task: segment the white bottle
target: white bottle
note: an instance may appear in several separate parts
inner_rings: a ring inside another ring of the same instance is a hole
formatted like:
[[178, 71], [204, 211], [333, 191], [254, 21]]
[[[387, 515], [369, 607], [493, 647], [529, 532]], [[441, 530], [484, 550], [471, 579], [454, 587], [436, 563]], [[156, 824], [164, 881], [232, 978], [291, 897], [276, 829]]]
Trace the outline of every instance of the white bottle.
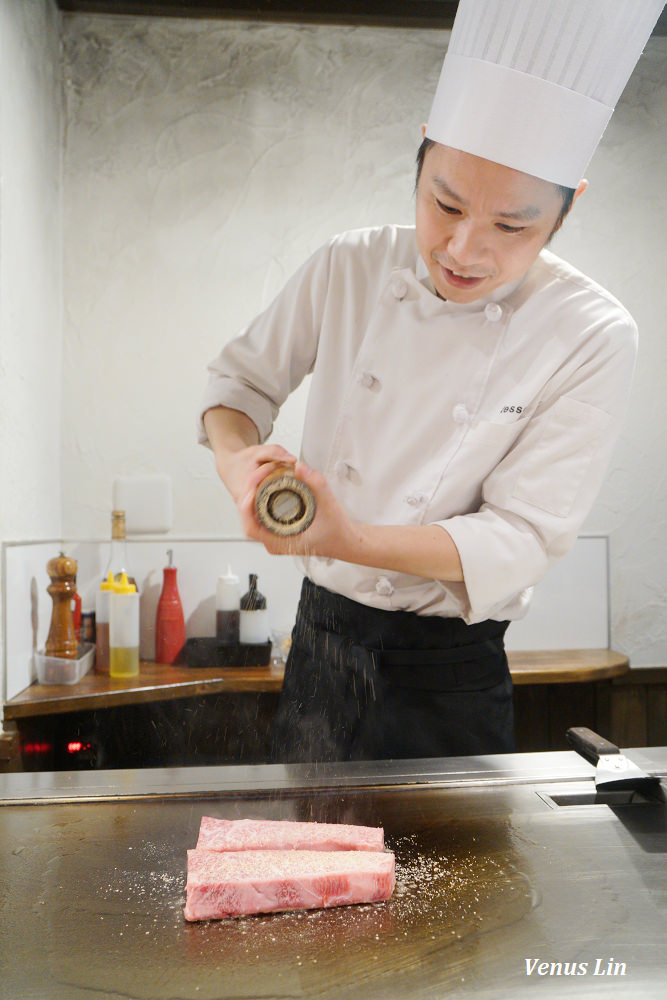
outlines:
[[249, 574], [249, 591], [241, 598], [240, 611], [240, 644], [245, 645], [263, 644], [269, 641], [270, 635], [270, 630], [266, 598], [259, 591], [257, 587], [257, 578], [256, 574]]
[[239, 578], [232, 573], [231, 569], [228, 565], [227, 573], [218, 578], [216, 590], [216, 638], [225, 645], [236, 645], [239, 641], [240, 613], [241, 598]]

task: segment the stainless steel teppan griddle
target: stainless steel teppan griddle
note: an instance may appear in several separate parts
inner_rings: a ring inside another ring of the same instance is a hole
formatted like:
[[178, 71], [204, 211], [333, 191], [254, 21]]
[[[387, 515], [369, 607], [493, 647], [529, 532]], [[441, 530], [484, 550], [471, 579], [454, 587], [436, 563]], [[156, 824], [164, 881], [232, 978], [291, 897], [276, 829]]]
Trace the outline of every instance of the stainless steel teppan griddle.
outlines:
[[[438, 1000], [445, 997], [533, 997], [658, 998], [667, 976], [667, 807], [621, 796], [601, 802], [594, 788], [594, 768], [571, 752], [452, 760], [291, 767], [199, 768], [141, 771], [0, 775], [0, 967], [0, 996], [5, 1000], [97, 1000], [115, 998], [247, 1000], [251, 998], [320, 998], [328, 1000]], [[202, 814], [233, 818], [257, 817], [381, 824], [397, 860], [397, 891], [388, 903], [193, 924], [183, 921], [186, 850], [195, 844]], [[666, 773], [667, 750], [627, 752], [644, 771]]]

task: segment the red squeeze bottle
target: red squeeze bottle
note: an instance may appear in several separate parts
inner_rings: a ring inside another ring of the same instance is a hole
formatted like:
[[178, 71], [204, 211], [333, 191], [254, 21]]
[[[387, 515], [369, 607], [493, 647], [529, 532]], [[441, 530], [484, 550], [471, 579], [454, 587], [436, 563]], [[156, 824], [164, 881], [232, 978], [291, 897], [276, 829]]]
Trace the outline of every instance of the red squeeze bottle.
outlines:
[[166, 664], [173, 664], [178, 661], [186, 641], [185, 624], [183, 611], [177, 585], [177, 569], [172, 564], [172, 550], [168, 550], [169, 564], [163, 571], [163, 587], [158, 603], [156, 619], [156, 662]]

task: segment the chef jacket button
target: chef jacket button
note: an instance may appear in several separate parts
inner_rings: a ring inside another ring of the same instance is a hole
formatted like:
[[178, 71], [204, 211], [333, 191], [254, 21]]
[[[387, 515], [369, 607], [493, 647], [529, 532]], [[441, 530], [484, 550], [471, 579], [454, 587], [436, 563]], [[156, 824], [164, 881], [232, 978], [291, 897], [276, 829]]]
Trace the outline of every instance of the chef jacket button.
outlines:
[[460, 403], [455, 405], [452, 412], [452, 417], [455, 423], [460, 424], [466, 424], [469, 420], [469, 412], [465, 404]]
[[365, 388], [372, 388], [377, 381], [373, 375], [369, 372], [365, 371], [358, 376], [358, 382]]
[[413, 493], [406, 496], [406, 501], [409, 505], [414, 506], [422, 506], [426, 501], [426, 496], [421, 493]]
[[502, 316], [503, 311], [501, 306], [498, 303], [492, 302], [487, 304], [484, 311], [487, 320], [491, 322], [497, 322]]
[[391, 596], [395, 589], [387, 577], [380, 577], [377, 582], [375, 588], [377, 593], [381, 596]]
[[402, 300], [407, 295], [408, 287], [404, 279], [396, 275], [392, 280], [391, 285], [392, 292], [397, 299]]

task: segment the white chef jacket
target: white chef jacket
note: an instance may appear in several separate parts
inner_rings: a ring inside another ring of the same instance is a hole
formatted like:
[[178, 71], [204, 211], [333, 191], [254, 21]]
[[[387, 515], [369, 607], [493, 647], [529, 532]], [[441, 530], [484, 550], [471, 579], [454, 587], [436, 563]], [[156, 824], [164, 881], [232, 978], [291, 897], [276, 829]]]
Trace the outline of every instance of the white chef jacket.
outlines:
[[[387, 226], [350, 232], [333, 238], [302, 266], [277, 297], [213, 362], [200, 413], [219, 404], [243, 411], [256, 424], [262, 441], [268, 437], [280, 405], [309, 372], [312, 376], [302, 441], [303, 461], [324, 473], [335, 495], [355, 521], [388, 525], [440, 524], [450, 533], [461, 558], [464, 583], [427, 579], [316, 557], [299, 560], [312, 582], [372, 607], [462, 618], [467, 622], [516, 619], [526, 614], [531, 590], [554, 561], [569, 551], [602, 483], [628, 396], [636, 352], [637, 326], [622, 305], [603, 288], [545, 249], [523, 277], [470, 304], [455, 304], [437, 297], [417, 248], [414, 227]], [[200, 419], [200, 442], [208, 442]]]

